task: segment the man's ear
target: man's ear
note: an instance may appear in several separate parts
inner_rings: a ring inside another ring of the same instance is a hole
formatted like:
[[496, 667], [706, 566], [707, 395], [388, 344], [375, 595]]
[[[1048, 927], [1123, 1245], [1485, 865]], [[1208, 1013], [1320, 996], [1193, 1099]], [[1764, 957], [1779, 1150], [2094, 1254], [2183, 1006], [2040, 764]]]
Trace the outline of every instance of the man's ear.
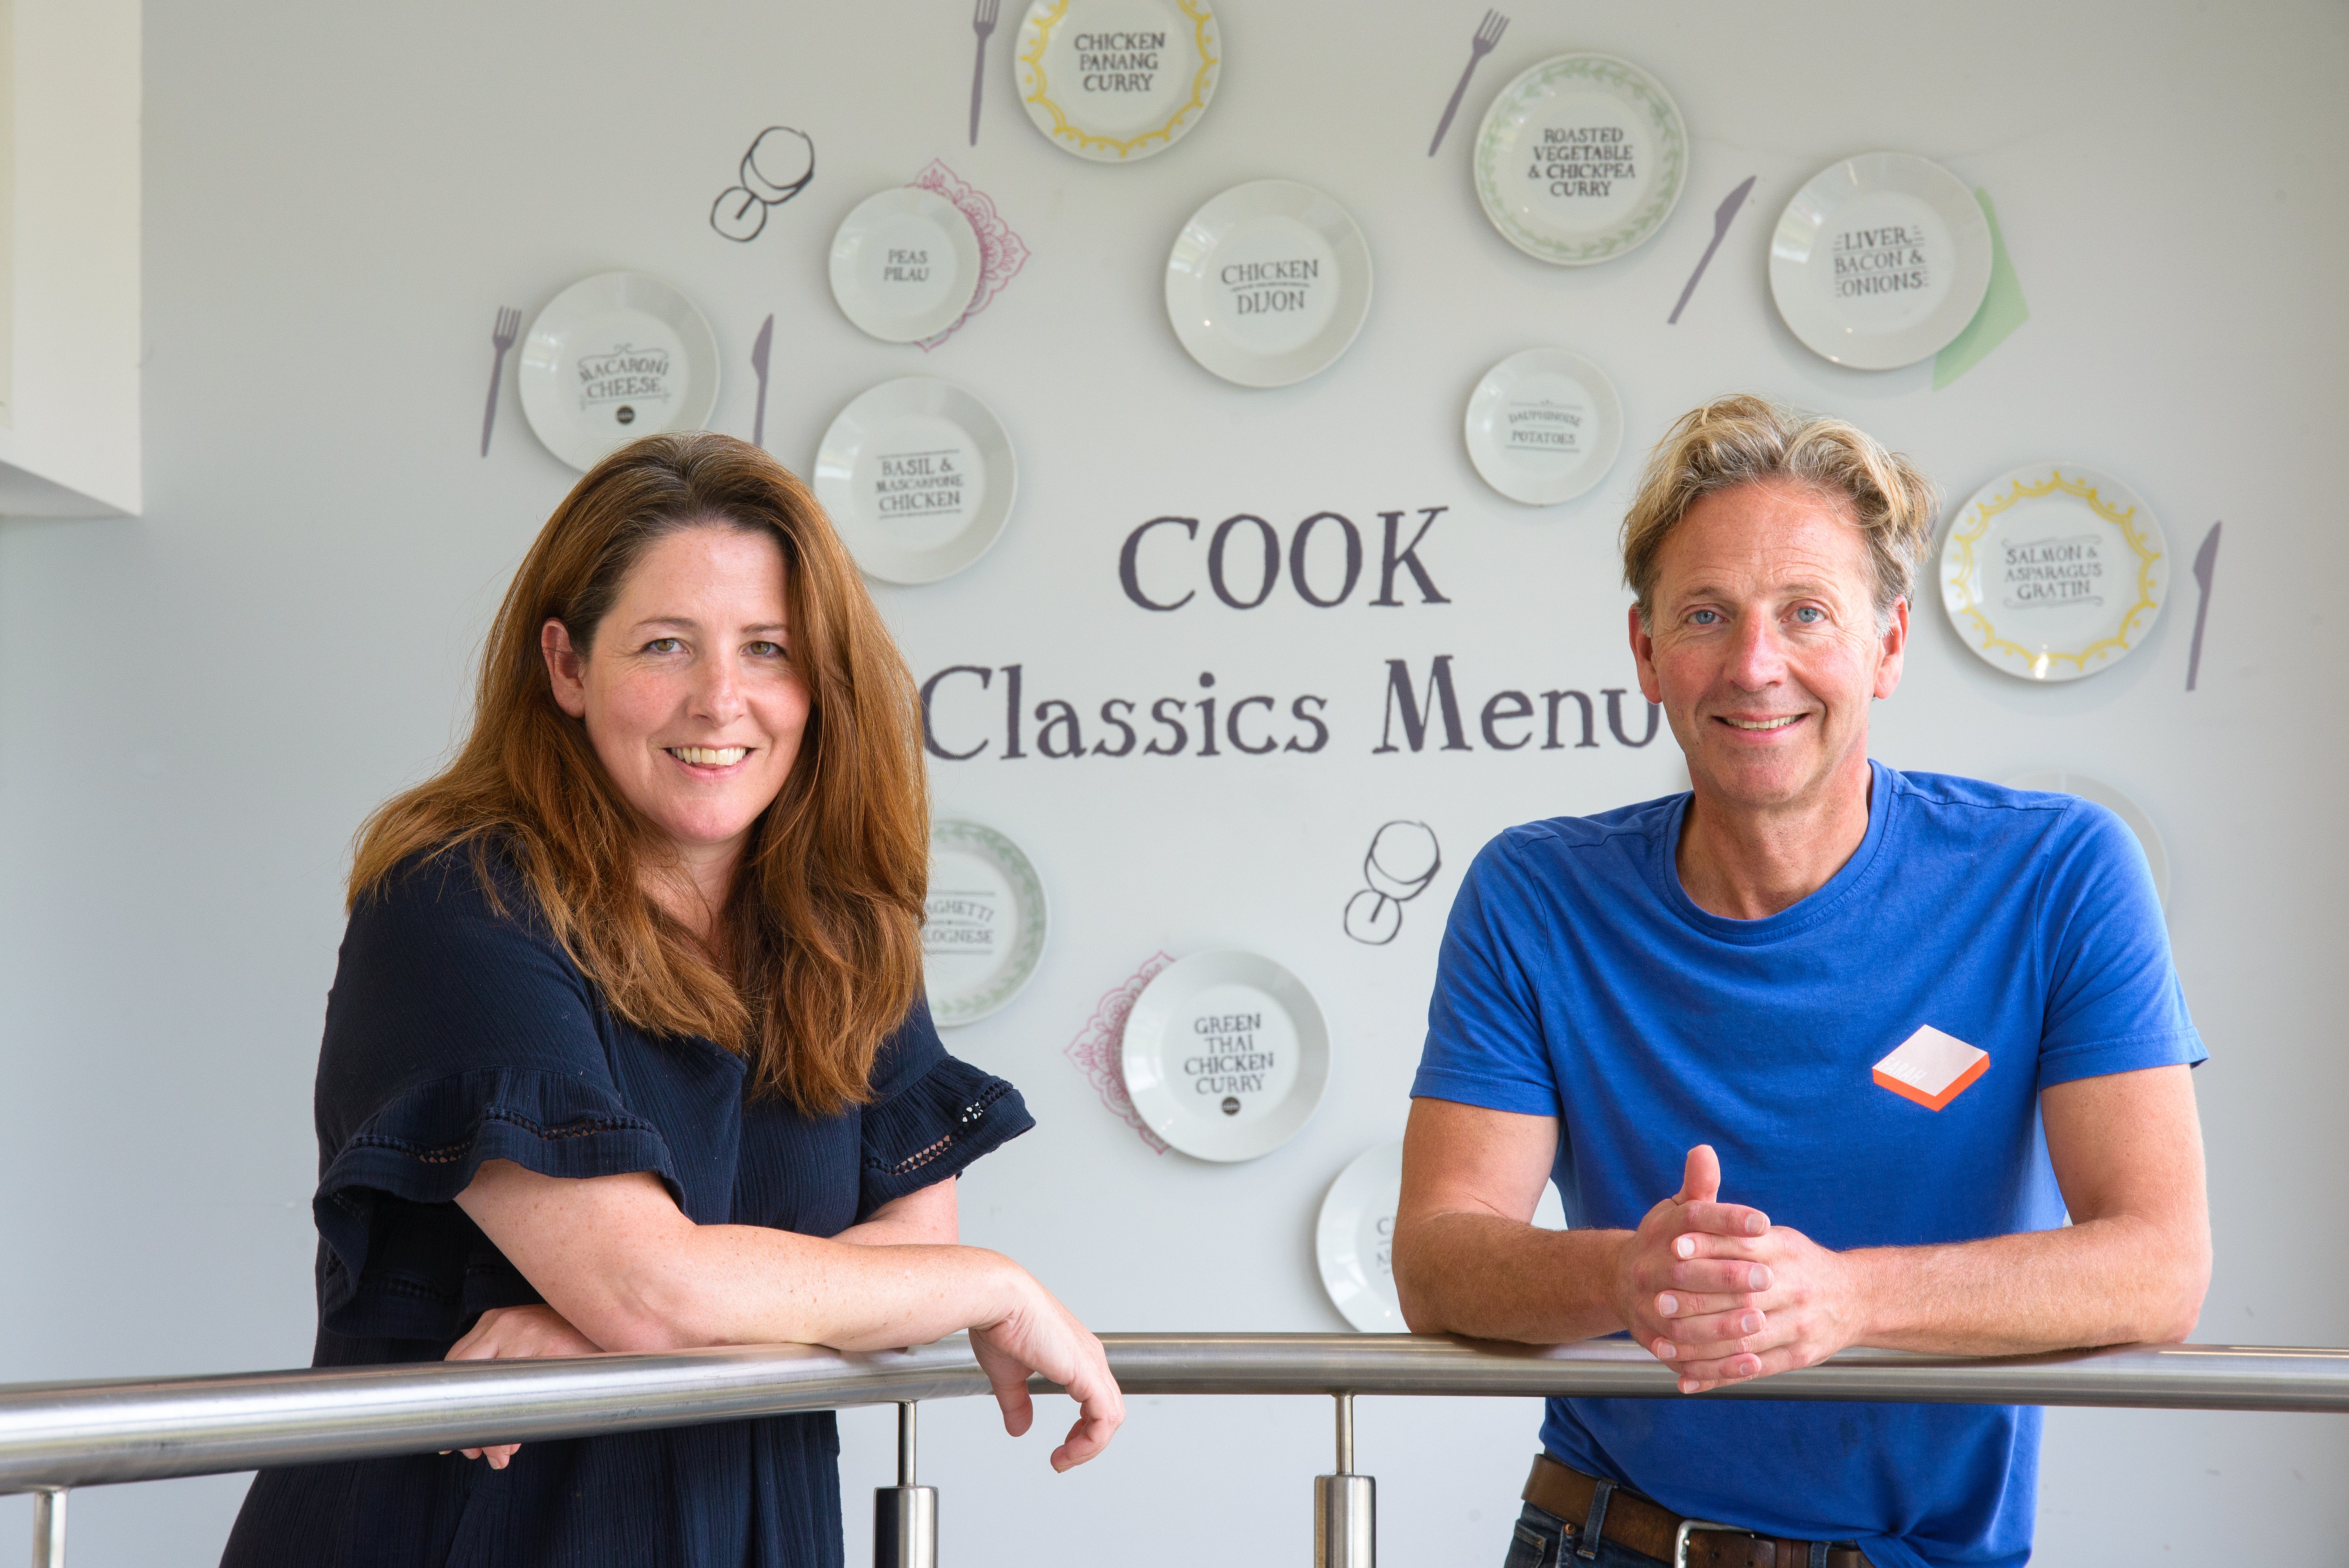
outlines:
[[566, 627], [559, 619], [550, 617], [542, 627], [541, 647], [549, 675], [553, 696], [562, 710], [574, 718], [584, 717], [586, 707], [584, 656], [574, 648]]
[[1880, 645], [1880, 657], [1872, 692], [1877, 699], [1889, 698], [1896, 691], [1903, 672], [1906, 644], [1909, 629], [1909, 601], [1904, 597], [1895, 601]]
[[1641, 616], [1639, 606], [1635, 603], [1628, 611], [1628, 628], [1630, 649], [1634, 656], [1640, 686], [1646, 700], [1651, 703], [1661, 703], [1662, 693], [1653, 660], [1654, 645], [1652, 637]]

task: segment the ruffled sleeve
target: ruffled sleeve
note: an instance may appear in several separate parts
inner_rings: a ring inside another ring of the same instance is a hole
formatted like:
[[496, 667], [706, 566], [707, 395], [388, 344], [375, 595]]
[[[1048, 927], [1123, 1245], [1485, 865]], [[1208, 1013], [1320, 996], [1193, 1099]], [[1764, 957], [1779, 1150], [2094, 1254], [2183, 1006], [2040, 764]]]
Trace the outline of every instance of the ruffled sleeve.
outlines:
[[874, 1099], [863, 1109], [859, 1222], [897, 1198], [956, 1176], [978, 1159], [1034, 1127], [1034, 1119], [1013, 1085], [947, 1054], [939, 1039], [925, 999], [920, 999], [875, 1062]]
[[537, 1301], [537, 1295], [453, 1202], [485, 1161], [504, 1159], [545, 1175], [572, 1178], [653, 1171], [684, 1202], [672, 1153], [658, 1127], [629, 1108], [615, 1081], [592, 987], [550, 940], [531, 927], [513, 887], [492, 909], [460, 852], [405, 871], [354, 910], [330, 997], [316, 1099], [322, 1170], [312, 1209], [321, 1238], [317, 1280], [322, 1327], [349, 1336], [449, 1340], [488, 1307]]

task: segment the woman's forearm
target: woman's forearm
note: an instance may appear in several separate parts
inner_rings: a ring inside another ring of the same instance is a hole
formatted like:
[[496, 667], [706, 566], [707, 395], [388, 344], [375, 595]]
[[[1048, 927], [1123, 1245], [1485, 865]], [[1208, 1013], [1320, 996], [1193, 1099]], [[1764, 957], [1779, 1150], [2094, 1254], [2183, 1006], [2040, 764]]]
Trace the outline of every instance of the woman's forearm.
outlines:
[[1000, 1321], [1018, 1307], [1027, 1275], [1006, 1259], [987, 1250], [956, 1245], [869, 1245], [819, 1239], [755, 1226], [699, 1226], [673, 1243], [634, 1257], [599, 1301], [586, 1306], [595, 1326], [572, 1321], [607, 1349], [653, 1350], [721, 1344], [807, 1343], [850, 1351], [924, 1344], [956, 1332]]
[[[723, 1344], [800, 1343], [864, 1351], [925, 1343], [964, 1329], [1016, 1436], [1032, 1418], [1027, 1378], [1040, 1373], [1078, 1400], [1079, 1418], [1051, 1460], [1062, 1470], [1098, 1453], [1123, 1418], [1123, 1401], [1099, 1340], [1018, 1264], [988, 1250], [954, 1245], [816, 1238], [766, 1227], [697, 1223], [681, 1212], [660, 1180], [647, 1173], [557, 1180], [496, 1160], [484, 1164], [456, 1202], [561, 1317], [559, 1326], [607, 1352], [659, 1351]], [[939, 1193], [910, 1193], [885, 1225], [909, 1235], [940, 1222]], [[539, 1323], [522, 1350], [534, 1355], [551, 1326]]]
[[[544, 1177], [507, 1161], [484, 1165], [457, 1202], [556, 1312], [605, 1350], [650, 1351], [714, 1344], [812, 1343], [854, 1350], [910, 1345], [1004, 1320], [1040, 1289], [1017, 1264], [983, 1249], [932, 1244], [861, 1244], [755, 1226], [696, 1223], [681, 1212], [657, 1179], [646, 1173], [578, 1180]], [[917, 1202], [898, 1218], [917, 1229], [926, 1224]]]

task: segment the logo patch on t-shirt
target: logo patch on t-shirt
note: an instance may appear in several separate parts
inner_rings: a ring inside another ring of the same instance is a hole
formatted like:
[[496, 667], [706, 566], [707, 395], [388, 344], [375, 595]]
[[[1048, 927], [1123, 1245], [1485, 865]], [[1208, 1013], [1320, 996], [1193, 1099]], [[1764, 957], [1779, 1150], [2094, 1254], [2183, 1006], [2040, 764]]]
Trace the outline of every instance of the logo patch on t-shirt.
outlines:
[[1873, 1068], [1874, 1083], [1938, 1113], [1986, 1071], [1991, 1059], [1986, 1052], [1929, 1026], [1920, 1027]]

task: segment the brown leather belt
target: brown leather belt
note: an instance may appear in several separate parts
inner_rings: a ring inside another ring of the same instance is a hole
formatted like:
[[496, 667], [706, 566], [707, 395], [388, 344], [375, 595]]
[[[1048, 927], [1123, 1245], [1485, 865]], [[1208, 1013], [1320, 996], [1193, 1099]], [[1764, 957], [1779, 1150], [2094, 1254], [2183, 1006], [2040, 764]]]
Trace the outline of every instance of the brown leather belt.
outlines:
[[[1611, 1487], [1599, 1522], [1599, 1537], [1677, 1568], [1810, 1568], [1812, 1542], [1757, 1534], [1739, 1528], [1686, 1521], [1629, 1488]], [[1573, 1568], [1577, 1540], [1592, 1515], [1599, 1489], [1599, 1481], [1541, 1454], [1536, 1457], [1522, 1499], [1567, 1522], [1571, 1531], [1561, 1554], [1560, 1568]], [[1854, 1544], [1830, 1544], [1826, 1554], [1826, 1568], [1871, 1568], [1867, 1558]], [[1685, 1560], [1674, 1556], [1685, 1526]]]

